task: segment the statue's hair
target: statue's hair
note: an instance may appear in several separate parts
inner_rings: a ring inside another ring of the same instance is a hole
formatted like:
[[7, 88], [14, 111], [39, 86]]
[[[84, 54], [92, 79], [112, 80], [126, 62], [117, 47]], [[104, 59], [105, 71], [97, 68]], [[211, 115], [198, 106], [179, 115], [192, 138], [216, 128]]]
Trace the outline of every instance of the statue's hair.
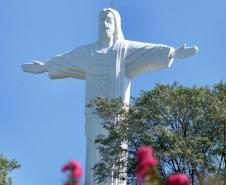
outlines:
[[114, 37], [114, 41], [124, 40], [124, 36], [121, 28], [121, 18], [119, 12], [111, 8], [104, 8], [106, 9], [102, 9], [99, 14], [99, 38], [101, 38], [101, 34], [100, 36], [102, 29], [101, 31], [101, 27], [100, 23], [101, 24], [100, 20], [103, 15], [104, 15], [108, 12], [112, 13], [113, 17], [114, 17], [115, 29]]

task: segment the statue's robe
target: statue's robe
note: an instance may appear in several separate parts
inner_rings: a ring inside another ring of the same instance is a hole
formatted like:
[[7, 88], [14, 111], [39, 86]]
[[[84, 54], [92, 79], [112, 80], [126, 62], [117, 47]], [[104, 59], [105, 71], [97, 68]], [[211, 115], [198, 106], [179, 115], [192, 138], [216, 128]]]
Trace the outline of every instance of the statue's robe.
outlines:
[[[68, 77], [82, 79], [86, 80], [86, 91], [85, 102], [86, 104], [96, 97], [100, 97], [115, 98], [120, 97], [129, 105], [131, 80], [136, 76], [142, 73], [170, 66], [173, 60], [169, 58], [172, 48], [168, 46], [157, 44], [144, 43], [125, 40], [115, 43], [112, 49], [104, 53], [100, 53], [96, 51], [96, 47], [97, 43], [91, 44], [77, 48], [69, 52], [57, 56], [46, 63], [50, 79], [66, 78]], [[106, 130], [104, 130], [100, 123], [101, 121], [97, 116], [93, 114], [93, 110], [86, 107], [85, 115], [86, 125], [86, 136], [87, 140], [86, 149], [86, 185], [91, 185], [96, 184], [93, 179], [93, 172], [91, 169], [99, 160], [99, 154], [94, 143], [94, 139], [100, 134], [106, 134]]]

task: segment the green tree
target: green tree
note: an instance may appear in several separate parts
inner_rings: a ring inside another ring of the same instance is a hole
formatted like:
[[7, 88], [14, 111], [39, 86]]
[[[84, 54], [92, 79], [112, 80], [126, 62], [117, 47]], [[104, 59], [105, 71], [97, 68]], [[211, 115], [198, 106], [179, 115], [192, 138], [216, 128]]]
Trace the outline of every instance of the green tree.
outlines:
[[9, 177], [9, 173], [15, 169], [20, 168], [21, 165], [15, 160], [13, 159], [14, 160], [9, 160], [5, 158], [1, 153], [0, 156], [0, 185], [11, 185], [12, 183], [12, 179], [13, 178]]
[[[96, 113], [103, 119], [103, 125], [109, 132], [108, 136], [101, 135], [96, 139], [102, 158], [101, 162], [95, 166], [95, 174], [98, 181], [103, 182], [112, 175], [112, 169], [114, 176], [124, 180], [125, 176], [125, 166], [126, 168], [127, 178], [128, 184], [135, 184], [136, 179], [134, 173], [137, 161], [135, 156], [136, 150], [140, 145], [148, 145], [154, 147], [156, 154], [160, 160], [159, 169], [163, 180], [170, 174], [176, 172], [183, 172], [189, 174], [192, 185], [196, 176], [199, 180], [199, 184], [203, 184], [203, 177], [213, 175], [211, 176], [223, 177], [224, 170], [226, 162], [225, 159], [225, 135], [226, 113], [226, 84], [221, 82], [212, 88], [208, 87], [185, 87], [175, 83], [172, 85], [158, 85], [153, 89], [142, 93], [139, 97], [133, 98], [130, 107], [124, 105], [120, 99], [115, 99], [111, 100], [99, 98], [93, 101], [96, 107]], [[123, 147], [123, 143], [128, 143], [128, 148]]]

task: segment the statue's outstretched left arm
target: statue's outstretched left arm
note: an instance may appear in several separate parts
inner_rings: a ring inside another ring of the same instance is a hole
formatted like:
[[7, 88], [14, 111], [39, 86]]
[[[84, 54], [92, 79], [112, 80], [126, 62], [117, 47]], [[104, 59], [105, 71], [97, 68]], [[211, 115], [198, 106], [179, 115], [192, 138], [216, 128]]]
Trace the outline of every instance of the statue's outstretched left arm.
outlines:
[[177, 59], [181, 60], [179, 59], [184, 59], [192, 56], [197, 54], [199, 50], [197, 46], [187, 47], [185, 43], [183, 46], [173, 49], [172, 49], [170, 53], [169, 58]]
[[173, 62], [173, 60], [177, 60], [184, 59], [190, 57], [194, 55], [199, 51], [197, 46], [189, 47], [185, 45], [181, 46], [182, 47], [175, 48], [165, 45], [159, 44], [143, 43], [141, 42], [127, 41], [125, 58], [126, 68], [126, 73], [127, 77], [131, 79], [138, 75], [139, 75], [145, 72], [149, 72], [155, 70], [166, 67], [170, 67]]

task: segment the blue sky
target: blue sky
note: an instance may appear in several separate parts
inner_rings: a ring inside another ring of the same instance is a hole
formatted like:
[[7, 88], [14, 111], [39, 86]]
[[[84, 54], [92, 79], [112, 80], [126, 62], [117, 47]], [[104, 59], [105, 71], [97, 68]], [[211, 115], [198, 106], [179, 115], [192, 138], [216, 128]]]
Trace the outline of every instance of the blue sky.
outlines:
[[[84, 167], [85, 160], [84, 110], [85, 81], [73, 79], [55, 80], [49, 80], [46, 74], [40, 75], [34, 75], [22, 72], [20, 67], [24, 62], [28, 62], [34, 59], [45, 61], [58, 54], [76, 47], [96, 41], [98, 24], [97, 17], [100, 10], [110, 5], [110, 0], [19, 0], [0, 0], [0, 59], [2, 70], [0, 76], [0, 151], [7, 157], [17, 159], [22, 165], [21, 169], [13, 173], [14, 179], [14, 185], [61, 185], [63, 177], [60, 171], [61, 165], [71, 159], [79, 160]], [[126, 39], [146, 42], [166, 44], [175, 47], [185, 44], [199, 46], [201, 52], [196, 56], [182, 61], [178, 61], [170, 68], [138, 76], [132, 83], [132, 96], [138, 96], [141, 90], [147, 90], [154, 87], [155, 83], [172, 83], [176, 81], [183, 85], [189, 86], [196, 85], [206, 85], [211, 86], [220, 81], [226, 81], [226, 62], [225, 58], [226, 28], [226, 0], [211, 1], [201, 0], [191, 0], [187, 1], [175, 0], [168, 1], [164, 0], [115, 0], [116, 8], [122, 16], [122, 28]]]

